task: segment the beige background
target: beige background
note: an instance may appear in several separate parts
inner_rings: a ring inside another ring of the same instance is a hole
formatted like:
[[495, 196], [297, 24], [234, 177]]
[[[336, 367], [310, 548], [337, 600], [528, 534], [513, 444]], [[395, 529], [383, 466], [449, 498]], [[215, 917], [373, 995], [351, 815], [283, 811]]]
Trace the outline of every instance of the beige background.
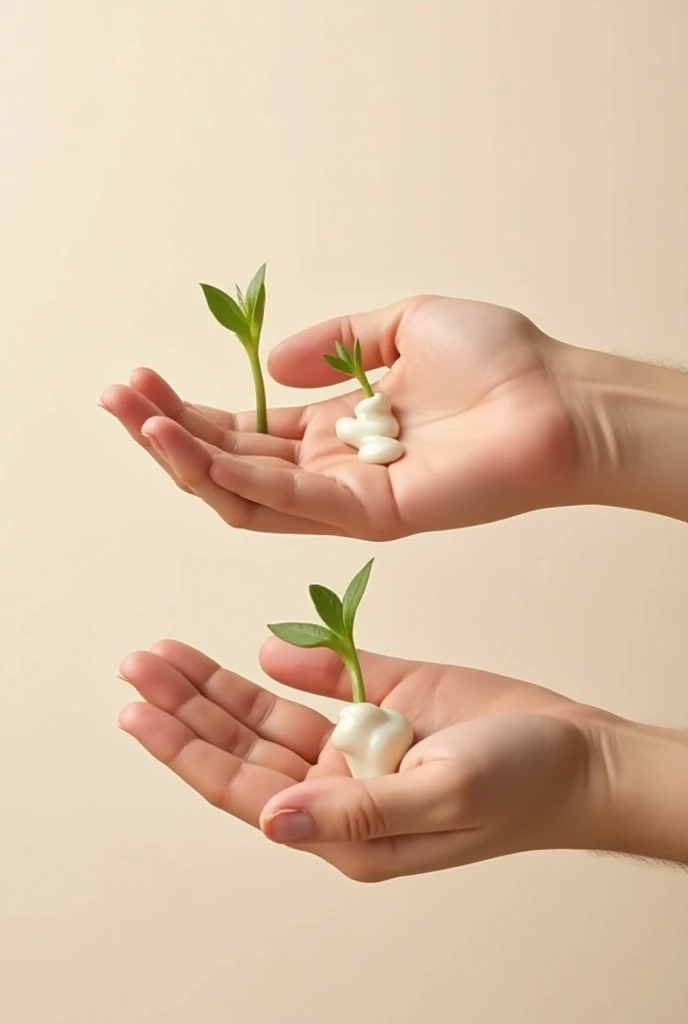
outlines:
[[[0, 723], [0, 1019], [7, 1024], [104, 1024], [398, 1022], [546, 1024], [678, 1022], [685, 1016], [688, 891], [683, 873], [588, 855], [535, 855], [377, 887], [355, 886], [314, 860], [281, 850], [206, 806], [115, 728], [116, 712], [128, 696], [114, 675], [121, 655], [168, 635], [194, 643], [238, 670], [254, 675], [265, 622], [301, 607], [312, 575], [340, 587], [369, 552], [364, 544], [237, 535], [170, 485], [95, 405], [101, 389], [141, 363], [155, 366], [195, 400], [243, 407], [252, 398], [242, 356], [205, 313], [196, 281], [245, 279], [264, 258], [270, 266], [266, 343], [322, 317], [429, 289], [514, 304], [558, 336], [595, 347], [678, 361], [688, 357], [686, 297], [688, 10], [685, 0], [126, 0], [4, 0], [0, 6], [3, 440], [2, 620], [3, 696]], [[421, 538], [381, 549], [359, 639], [390, 653], [453, 660], [522, 676], [629, 715], [677, 726], [687, 722], [688, 531], [678, 524], [620, 512], [583, 509], [546, 514], [455, 535]]]

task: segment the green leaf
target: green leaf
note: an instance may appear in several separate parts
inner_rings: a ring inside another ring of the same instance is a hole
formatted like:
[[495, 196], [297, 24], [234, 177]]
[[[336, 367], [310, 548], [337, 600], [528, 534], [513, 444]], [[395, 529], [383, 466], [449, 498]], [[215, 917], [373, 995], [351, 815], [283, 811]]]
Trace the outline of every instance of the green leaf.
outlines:
[[362, 360], [362, 354], [360, 340], [357, 338], [354, 343], [352, 354], [352, 359], [354, 367], [362, 374], [363, 373]]
[[351, 354], [341, 342], [336, 342], [336, 351], [339, 358], [348, 365], [353, 366]]
[[350, 582], [345, 592], [343, 600], [343, 622], [345, 630], [349, 636], [352, 632], [356, 613], [368, 584], [374, 561], [373, 557]]
[[323, 355], [323, 357], [326, 362], [332, 367], [340, 372], [350, 376], [351, 374], [350, 367], [336, 356], [327, 354]]
[[265, 308], [266, 294], [265, 284], [266, 264], [262, 264], [250, 282], [246, 291], [245, 304], [246, 312], [252, 328], [254, 340], [258, 341], [262, 328]]
[[293, 622], [284, 622], [286, 623], [269, 624], [268, 629], [280, 639], [296, 647], [309, 649], [311, 648], [328, 647], [335, 650], [337, 639], [331, 630], [317, 624]]
[[240, 288], [238, 285], [235, 285], [238, 303], [243, 312], [245, 312], [245, 302], [244, 297]]
[[235, 301], [223, 291], [213, 286], [206, 284], [201, 284], [202, 289], [210, 312], [221, 325], [234, 333], [245, 343], [247, 327], [246, 317]]
[[261, 336], [264, 318], [266, 299], [266, 290], [264, 285], [260, 290], [253, 312], [252, 321], [252, 325], [254, 333], [254, 338], [258, 341]]
[[309, 586], [309, 592], [317, 613], [325, 624], [335, 633], [340, 635], [344, 634], [343, 623], [343, 607], [342, 602], [338, 595], [326, 587], [316, 584]]

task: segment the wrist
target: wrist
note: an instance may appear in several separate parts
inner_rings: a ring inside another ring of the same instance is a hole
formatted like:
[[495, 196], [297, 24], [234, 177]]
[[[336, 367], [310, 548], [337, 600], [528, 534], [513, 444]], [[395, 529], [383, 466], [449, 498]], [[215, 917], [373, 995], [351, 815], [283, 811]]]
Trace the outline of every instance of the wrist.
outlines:
[[572, 418], [575, 436], [576, 456], [570, 504], [597, 504], [634, 509], [688, 521], [688, 373], [627, 358], [555, 343], [549, 367]]
[[657, 728], [619, 719], [603, 725], [598, 733], [598, 750], [603, 782], [597, 786], [593, 818], [596, 823], [589, 846], [597, 850], [688, 865], [688, 734], [677, 730]]

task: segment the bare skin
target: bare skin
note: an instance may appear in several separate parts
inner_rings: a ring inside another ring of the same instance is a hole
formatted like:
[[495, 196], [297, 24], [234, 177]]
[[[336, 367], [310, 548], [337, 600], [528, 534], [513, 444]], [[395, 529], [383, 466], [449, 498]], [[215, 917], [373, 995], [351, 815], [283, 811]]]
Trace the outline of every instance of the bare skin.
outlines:
[[389, 365], [378, 388], [388, 394], [403, 425], [404, 458], [389, 468], [365, 465], [333, 434], [336, 419], [352, 413], [361, 391], [295, 408], [269, 410], [269, 436], [252, 433], [254, 417], [187, 404], [152, 370], [136, 370], [129, 385], [109, 387], [100, 401], [185, 489], [197, 494], [232, 526], [266, 532], [323, 533], [381, 540], [487, 522], [566, 499], [579, 466], [575, 421], [548, 363], [553, 342], [519, 313], [486, 304], [432, 297], [408, 300], [378, 312], [329, 321], [281, 344], [271, 353], [267, 367], [277, 380], [292, 386], [321, 386], [336, 383], [338, 376], [321, 358], [341, 337], [348, 344], [354, 335], [361, 338], [366, 370]]
[[[528, 849], [580, 846], [593, 837], [605, 790], [605, 765], [598, 736], [616, 720], [603, 712], [580, 705], [545, 688], [475, 670], [361, 654], [370, 700], [401, 711], [413, 724], [417, 742], [403, 761], [399, 774], [361, 783], [350, 778], [342, 757], [327, 744], [333, 723], [318, 712], [281, 698], [219, 666], [208, 657], [175, 641], [164, 641], [149, 652], [139, 652], [126, 658], [120, 672], [144, 700], [123, 709], [120, 725], [214, 806], [265, 832], [267, 836], [319, 855], [351, 878], [368, 881], [446, 868]], [[298, 651], [271, 637], [261, 651], [261, 666], [276, 681], [303, 691], [346, 700], [349, 685], [337, 658], [326, 650]], [[293, 806], [318, 818], [317, 839], [294, 835]]]
[[[252, 414], [236, 415], [184, 402], [153, 370], [136, 370], [129, 385], [109, 387], [101, 401], [184, 491], [197, 495], [231, 526], [265, 532], [326, 534], [380, 540], [489, 522], [559, 504], [613, 504], [688, 521], [688, 374], [561, 344], [516, 312], [483, 304], [430, 296], [407, 300], [383, 310], [328, 321], [281, 343], [270, 355], [269, 370], [284, 385], [308, 388], [336, 383], [336, 375], [321, 358], [339, 340], [361, 339], [366, 370], [388, 366], [378, 386], [388, 394], [402, 425], [406, 456], [388, 468], [367, 466], [333, 435], [336, 418], [350, 414], [361, 392], [269, 413], [269, 436], [255, 434]], [[599, 849], [688, 864], [688, 830], [684, 825], [688, 786], [688, 739], [684, 733], [631, 723], [531, 684], [472, 670], [362, 655], [369, 700], [400, 710], [412, 722], [417, 738], [397, 775], [361, 782], [348, 777], [343, 760], [327, 745], [332, 722], [295, 702], [284, 701], [176, 642], [127, 658], [121, 672], [144, 699], [122, 712], [121, 726], [214, 805], [262, 830], [269, 838], [317, 854], [354, 879], [371, 881], [445, 868], [525, 850], [565, 847]], [[327, 651], [302, 652], [272, 640], [262, 649], [262, 666], [273, 679], [298, 689], [346, 700], [348, 693], [338, 663]]]
[[255, 417], [250, 413], [234, 414], [186, 402], [152, 370], [135, 371], [128, 386], [115, 385], [104, 392], [101, 402], [183, 489], [198, 496], [233, 527], [263, 532], [326, 534], [384, 541], [414, 534], [476, 525], [556, 505], [607, 504], [640, 509], [688, 520], [688, 374], [570, 346], [551, 338], [518, 312], [483, 303], [433, 296], [408, 299], [381, 310], [333, 319], [286, 339], [269, 354], [268, 369], [275, 380], [291, 387], [313, 388], [337, 383], [338, 375], [321, 358], [341, 339], [347, 344], [360, 337], [366, 371], [387, 367], [377, 386], [388, 395], [401, 422], [406, 456], [389, 467], [364, 465], [333, 433], [337, 418], [350, 414], [362, 394], [359, 390], [299, 407], [270, 409], [268, 436], [254, 433]]

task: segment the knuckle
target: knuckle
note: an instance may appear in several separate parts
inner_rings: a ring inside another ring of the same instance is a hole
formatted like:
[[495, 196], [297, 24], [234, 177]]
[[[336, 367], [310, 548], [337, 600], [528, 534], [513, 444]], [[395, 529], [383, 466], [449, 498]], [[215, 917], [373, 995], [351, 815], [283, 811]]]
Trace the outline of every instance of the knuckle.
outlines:
[[343, 810], [340, 824], [343, 841], [350, 843], [365, 843], [385, 834], [385, 821], [373, 799], [363, 785], [360, 792], [359, 798], [347, 805]]
[[272, 692], [257, 686], [251, 697], [246, 717], [247, 724], [258, 736], [264, 729], [277, 707], [277, 696]]
[[240, 446], [239, 437], [236, 432], [226, 429], [221, 429], [219, 434], [218, 445], [224, 453], [237, 455], [240, 454]]
[[218, 810], [225, 810], [225, 791], [220, 787], [214, 787], [205, 791], [204, 796], [207, 803], [212, 807]]
[[288, 513], [295, 511], [299, 504], [299, 478], [298, 474], [286, 474], [277, 494], [277, 498], [279, 506], [279, 510]]
[[221, 519], [234, 529], [244, 530], [248, 530], [252, 528], [252, 521], [254, 517], [254, 508], [242, 499], [237, 500], [230, 500], [223, 508], [222, 505], [216, 506], [210, 502], [206, 502], [217, 512]]

